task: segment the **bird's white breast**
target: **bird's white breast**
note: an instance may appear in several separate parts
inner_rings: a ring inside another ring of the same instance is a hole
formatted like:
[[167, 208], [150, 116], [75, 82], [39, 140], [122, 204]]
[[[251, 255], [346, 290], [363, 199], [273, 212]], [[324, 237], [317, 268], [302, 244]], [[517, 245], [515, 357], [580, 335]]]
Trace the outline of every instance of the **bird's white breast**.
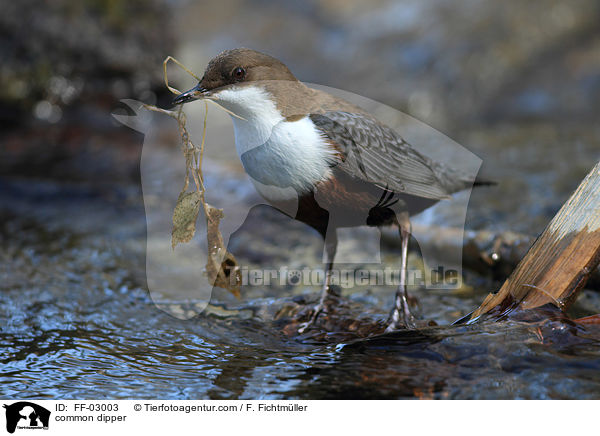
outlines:
[[244, 167], [260, 194], [268, 200], [272, 201], [289, 199], [312, 189], [314, 184], [331, 176], [330, 164], [334, 159], [334, 153], [308, 116], [295, 121], [287, 121], [281, 114], [267, 92], [258, 86], [246, 87], [235, 89], [226, 89], [215, 95], [217, 102], [244, 119], [232, 116], [234, 127], [236, 148]]

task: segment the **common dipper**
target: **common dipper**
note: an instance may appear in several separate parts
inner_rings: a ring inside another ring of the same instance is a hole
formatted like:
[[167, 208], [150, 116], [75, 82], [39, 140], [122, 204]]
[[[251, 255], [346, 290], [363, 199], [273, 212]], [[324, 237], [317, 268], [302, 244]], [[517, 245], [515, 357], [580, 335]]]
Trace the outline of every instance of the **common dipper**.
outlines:
[[409, 217], [422, 211], [438, 201], [473, 185], [473, 178], [421, 154], [394, 131], [357, 106], [322, 91], [311, 89], [299, 81], [282, 62], [271, 56], [246, 48], [223, 51], [210, 61], [198, 85], [176, 97], [172, 103], [180, 104], [200, 99], [211, 99], [238, 116], [232, 116], [236, 148], [243, 165], [261, 196], [277, 209], [317, 230], [325, 240], [325, 278], [319, 304], [314, 307], [308, 321], [300, 327], [299, 332], [305, 331], [326, 308], [325, 302], [330, 294], [331, 273], [337, 246], [336, 229], [340, 227], [392, 225], [398, 227], [401, 239], [401, 259], [400, 282], [387, 324], [387, 332], [399, 328], [415, 328], [415, 322], [407, 302], [407, 250], [411, 232]]

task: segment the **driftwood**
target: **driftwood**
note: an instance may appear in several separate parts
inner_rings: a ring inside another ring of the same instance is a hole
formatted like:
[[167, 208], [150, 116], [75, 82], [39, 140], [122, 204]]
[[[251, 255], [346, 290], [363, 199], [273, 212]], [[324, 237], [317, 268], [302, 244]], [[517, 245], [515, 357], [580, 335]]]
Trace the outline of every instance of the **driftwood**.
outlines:
[[483, 315], [491, 312], [504, 313], [514, 308], [533, 309], [550, 303], [564, 311], [568, 308], [600, 262], [600, 163], [598, 163], [588, 175], [550, 223], [506, 281], [498, 293], [488, 295], [481, 305], [471, 316], [471, 321], [476, 320]]

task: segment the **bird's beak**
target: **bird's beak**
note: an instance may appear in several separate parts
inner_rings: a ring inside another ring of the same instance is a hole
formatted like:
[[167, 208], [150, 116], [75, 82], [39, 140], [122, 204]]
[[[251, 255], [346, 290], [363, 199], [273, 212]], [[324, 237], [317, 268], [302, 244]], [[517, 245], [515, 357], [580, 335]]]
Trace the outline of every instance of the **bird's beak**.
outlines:
[[175, 105], [183, 104], [194, 100], [201, 99], [206, 96], [207, 96], [208, 92], [205, 88], [201, 87], [199, 83], [197, 86], [179, 95], [173, 99], [172, 104]]

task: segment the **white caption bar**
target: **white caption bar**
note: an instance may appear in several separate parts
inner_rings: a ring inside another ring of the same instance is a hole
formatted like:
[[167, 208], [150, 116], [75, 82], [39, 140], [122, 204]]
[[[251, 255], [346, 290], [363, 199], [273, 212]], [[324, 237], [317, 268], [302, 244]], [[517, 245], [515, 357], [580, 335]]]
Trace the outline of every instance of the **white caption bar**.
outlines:
[[215, 435], [222, 434], [306, 436], [325, 434], [401, 434], [405, 435], [436, 434], [447, 436], [480, 433], [505, 436], [517, 430], [523, 434], [529, 431], [546, 434], [574, 434], [595, 428], [592, 402], [538, 401], [524, 402], [496, 401], [450, 401], [428, 402], [404, 401], [310, 401], [236, 400], [230, 401], [208, 400], [189, 401], [135, 400], [102, 401], [78, 400], [58, 401], [32, 400], [2, 400], [4, 410], [1, 434], [34, 435], [119, 435], [124, 434], [163, 435], [174, 434]]

